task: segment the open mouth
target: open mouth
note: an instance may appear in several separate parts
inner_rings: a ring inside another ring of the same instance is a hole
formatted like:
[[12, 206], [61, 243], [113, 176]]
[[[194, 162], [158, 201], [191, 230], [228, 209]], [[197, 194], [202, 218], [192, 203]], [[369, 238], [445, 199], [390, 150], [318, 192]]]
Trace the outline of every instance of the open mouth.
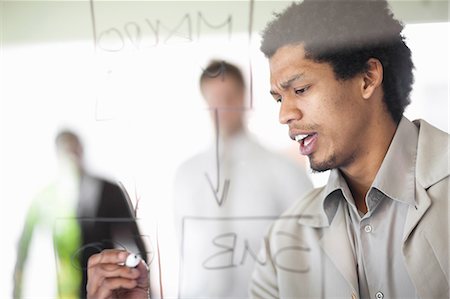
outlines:
[[300, 142], [303, 146], [307, 146], [312, 142], [313, 138], [312, 137], [317, 134], [316, 133], [313, 133], [309, 134], [300, 134], [295, 136], [295, 141]]

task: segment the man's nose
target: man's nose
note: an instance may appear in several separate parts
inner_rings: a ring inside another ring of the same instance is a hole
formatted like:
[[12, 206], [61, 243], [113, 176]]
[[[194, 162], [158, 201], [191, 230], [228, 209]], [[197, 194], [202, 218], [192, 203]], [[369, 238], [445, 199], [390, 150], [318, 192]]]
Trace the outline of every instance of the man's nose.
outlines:
[[299, 108], [295, 100], [295, 99], [286, 98], [282, 100], [279, 113], [279, 122], [282, 124], [288, 124], [292, 121], [294, 120], [298, 120], [302, 118], [302, 112]]

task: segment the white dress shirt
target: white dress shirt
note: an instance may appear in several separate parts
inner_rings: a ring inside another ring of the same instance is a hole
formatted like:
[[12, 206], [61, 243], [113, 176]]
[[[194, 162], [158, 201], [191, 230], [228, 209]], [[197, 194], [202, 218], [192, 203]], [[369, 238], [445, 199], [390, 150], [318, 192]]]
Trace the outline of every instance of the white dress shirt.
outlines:
[[[216, 150], [213, 146], [207, 151], [197, 155], [185, 162], [178, 170], [175, 183], [175, 211], [180, 241], [181, 256], [179, 294], [183, 298], [248, 298], [248, 285], [256, 257], [269, 224], [295, 201], [313, 187], [307, 173], [293, 161], [271, 152], [261, 146], [246, 133], [240, 133], [227, 142], [219, 145], [219, 162], [217, 166]], [[229, 185], [227, 195], [222, 197], [227, 181]], [[216, 187], [219, 174], [219, 188]]]

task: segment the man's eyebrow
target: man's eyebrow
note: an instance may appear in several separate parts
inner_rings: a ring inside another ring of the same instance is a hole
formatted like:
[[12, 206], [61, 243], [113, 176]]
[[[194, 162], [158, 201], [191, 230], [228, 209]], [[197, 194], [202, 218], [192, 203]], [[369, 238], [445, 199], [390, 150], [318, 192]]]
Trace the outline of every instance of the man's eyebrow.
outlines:
[[278, 95], [278, 93], [272, 90], [269, 91], [272, 96]]
[[293, 82], [302, 78], [303, 76], [304, 78], [304, 73], [300, 73], [293, 76], [287, 80], [283, 82], [280, 83], [280, 87], [283, 89], [288, 89], [286, 88], [290, 87]]
[[[303, 76], [304, 78], [304, 73], [302, 73], [294, 75], [287, 80], [283, 82], [282, 82], [278, 85], [284, 90], [291, 86], [292, 83], [297, 80], [302, 79]], [[271, 95], [278, 95], [278, 93], [271, 89], [270, 92]]]

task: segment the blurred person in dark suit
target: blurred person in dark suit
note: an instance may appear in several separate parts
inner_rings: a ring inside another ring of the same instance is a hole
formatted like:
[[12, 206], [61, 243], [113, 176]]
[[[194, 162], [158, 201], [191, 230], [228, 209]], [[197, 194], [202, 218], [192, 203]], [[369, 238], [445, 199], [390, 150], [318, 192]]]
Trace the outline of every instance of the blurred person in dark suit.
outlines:
[[87, 261], [90, 256], [104, 249], [120, 248], [139, 253], [147, 261], [146, 248], [138, 228], [131, 203], [125, 190], [116, 184], [92, 175], [86, 171], [83, 162], [83, 147], [78, 135], [65, 129], [57, 135], [55, 142], [58, 159], [58, 174], [55, 180], [45, 188], [34, 198], [28, 211], [22, 233], [19, 240], [17, 259], [14, 274], [13, 298], [22, 298], [25, 292], [24, 278], [29, 254], [33, 249], [32, 240], [36, 242], [43, 241], [37, 237], [43, 233], [52, 236], [56, 260], [57, 278], [57, 293], [59, 298], [86, 298], [87, 268]]

